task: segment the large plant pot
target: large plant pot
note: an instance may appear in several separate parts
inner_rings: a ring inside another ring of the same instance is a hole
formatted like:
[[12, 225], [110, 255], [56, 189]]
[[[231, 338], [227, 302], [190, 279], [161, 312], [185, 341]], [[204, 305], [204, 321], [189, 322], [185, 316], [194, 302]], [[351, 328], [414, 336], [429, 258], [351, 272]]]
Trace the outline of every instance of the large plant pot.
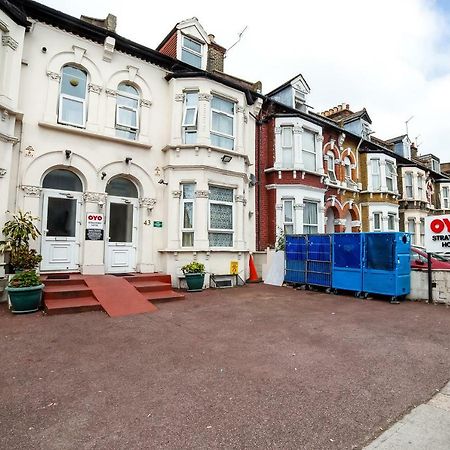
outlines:
[[14, 313], [25, 313], [38, 311], [41, 303], [42, 296], [43, 284], [37, 286], [17, 288], [11, 287], [8, 286], [6, 289], [9, 295], [11, 306], [11, 311]]
[[188, 291], [191, 292], [202, 291], [203, 289], [205, 273], [191, 273], [189, 274], [185, 274], [187, 286], [188, 286]]

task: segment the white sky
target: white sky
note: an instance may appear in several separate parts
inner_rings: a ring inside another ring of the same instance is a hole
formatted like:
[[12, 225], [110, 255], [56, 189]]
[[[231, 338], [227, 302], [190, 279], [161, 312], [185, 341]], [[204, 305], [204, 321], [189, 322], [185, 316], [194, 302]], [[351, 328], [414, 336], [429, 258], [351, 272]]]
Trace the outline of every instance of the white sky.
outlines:
[[[405, 133], [405, 121], [413, 115], [409, 123], [409, 135], [414, 140], [418, 135], [419, 153], [434, 153], [444, 161], [450, 161], [450, 146], [447, 135], [450, 115], [450, 8], [446, 0], [303, 0], [270, 3], [229, 0], [224, 3], [202, 0], [159, 2], [128, 0], [80, 0], [76, 2], [65, 0], [43, 0], [42, 3], [77, 17], [83, 14], [104, 19], [109, 11], [118, 17], [118, 34], [152, 48], [156, 47], [177, 22], [196, 16], [207, 32], [215, 34], [218, 44], [228, 47], [236, 41], [239, 31], [248, 26], [241, 42], [231, 50], [225, 62], [225, 72], [253, 81], [262, 80], [264, 94], [299, 73], [303, 74], [312, 90], [308, 103], [318, 112], [344, 102], [349, 103], [353, 112], [366, 107], [373, 121], [372, 126], [377, 137], [386, 139]], [[168, 8], [157, 9], [162, 4]]]

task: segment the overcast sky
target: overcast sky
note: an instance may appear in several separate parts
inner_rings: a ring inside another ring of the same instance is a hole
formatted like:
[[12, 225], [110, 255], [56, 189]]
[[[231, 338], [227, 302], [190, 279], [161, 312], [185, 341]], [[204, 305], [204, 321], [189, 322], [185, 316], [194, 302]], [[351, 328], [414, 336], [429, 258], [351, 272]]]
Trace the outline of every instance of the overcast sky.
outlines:
[[[161, 2], [125, 0], [46, 0], [41, 2], [78, 18], [82, 14], [102, 18], [110, 12], [118, 17], [117, 33], [154, 49], [177, 22], [195, 16], [208, 33], [215, 34], [217, 42], [227, 48], [233, 44], [244, 27], [248, 27], [239, 44], [230, 51], [225, 62], [225, 71], [254, 82], [261, 79], [264, 94], [301, 72], [312, 89], [308, 103], [318, 112], [344, 102], [349, 103], [353, 112], [365, 107], [372, 119], [376, 137], [387, 139], [405, 133], [405, 121], [413, 116], [408, 125], [410, 138], [418, 140], [420, 154], [434, 153], [444, 161], [450, 161], [450, 146], [448, 139], [450, 116], [450, 0], [307, 0], [264, 3], [260, 1], [229, 0], [225, 3], [199, 0]], [[163, 10], [155, 5], [168, 5]]]

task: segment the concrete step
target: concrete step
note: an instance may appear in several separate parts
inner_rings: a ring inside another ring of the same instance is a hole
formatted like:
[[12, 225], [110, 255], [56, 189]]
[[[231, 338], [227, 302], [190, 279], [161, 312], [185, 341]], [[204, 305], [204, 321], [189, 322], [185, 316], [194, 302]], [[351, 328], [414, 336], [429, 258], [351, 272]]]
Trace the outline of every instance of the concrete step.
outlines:
[[170, 283], [167, 283], [158, 281], [136, 280], [128, 280], [132, 286], [136, 288], [140, 292], [152, 292], [167, 291], [171, 291], [172, 287]]
[[185, 298], [184, 294], [178, 293], [174, 291], [162, 291], [160, 292], [147, 292], [142, 294], [148, 299], [146, 300], [148, 300], [153, 303], [159, 303], [172, 301], [179, 300], [184, 300]]
[[171, 276], [163, 273], [148, 273], [144, 274], [136, 274], [128, 276], [124, 276], [123, 278], [130, 282], [143, 281], [157, 281], [167, 283], [171, 283]]
[[85, 296], [81, 297], [62, 299], [44, 299], [45, 310], [48, 315], [57, 314], [73, 313], [90, 311], [97, 310], [103, 310], [100, 304], [93, 296]]
[[95, 299], [92, 289], [85, 285], [81, 285], [74, 286], [69, 285], [55, 286], [45, 286], [43, 294], [44, 294], [44, 299], [66, 299], [91, 296]]

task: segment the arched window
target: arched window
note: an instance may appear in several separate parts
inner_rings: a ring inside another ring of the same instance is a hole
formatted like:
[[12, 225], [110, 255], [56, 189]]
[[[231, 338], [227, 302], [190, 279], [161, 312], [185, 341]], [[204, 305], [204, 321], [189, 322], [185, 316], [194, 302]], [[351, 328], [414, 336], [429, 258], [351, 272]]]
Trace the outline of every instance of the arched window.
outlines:
[[345, 157], [344, 160], [345, 175], [346, 179], [350, 180], [352, 179], [351, 166], [351, 162], [349, 158], [350, 157]]
[[127, 179], [122, 177], [118, 177], [111, 180], [108, 184], [106, 188], [106, 193], [113, 196], [127, 197], [138, 198], [138, 192], [136, 187], [134, 183]]
[[69, 65], [63, 67], [61, 76], [60, 93], [58, 116], [58, 122], [64, 124], [71, 125], [84, 128], [86, 123], [87, 99], [87, 73], [83, 70], [74, 66]]
[[139, 93], [135, 87], [127, 83], [123, 82], [118, 85], [116, 112], [116, 136], [132, 140], [136, 140], [139, 127], [139, 119], [138, 115], [139, 105]]
[[327, 153], [328, 159], [328, 164], [327, 162], [328, 170], [328, 176], [331, 182], [335, 182], [337, 181], [335, 171], [335, 156], [333, 152], [332, 151], [328, 151]]
[[53, 189], [57, 189], [65, 191], [70, 191], [83, 192], [82, 183], [79, 177], [74, 173], [68, 170], [62, 169], [55, 169], [50, 172], [44, 177], [42, 185], [43, 188]]

